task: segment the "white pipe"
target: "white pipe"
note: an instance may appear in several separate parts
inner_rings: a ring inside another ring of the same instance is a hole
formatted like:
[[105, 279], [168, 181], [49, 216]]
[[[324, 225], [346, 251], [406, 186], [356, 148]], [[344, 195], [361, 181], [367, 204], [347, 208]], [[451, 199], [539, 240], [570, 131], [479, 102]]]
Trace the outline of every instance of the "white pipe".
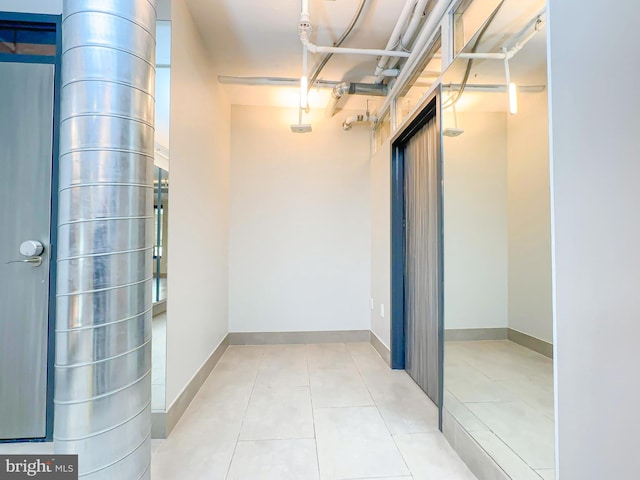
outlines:
[[302, 76], [307, 76], [308, 62], [308, 53], [307, 49], [304, 45], [303, 47], [302, 66]]
[[400, 71], [399, 69], [384, 69], [380, 74], [380, 76], [385, 77], [396, 77], [399, 75]]
[[307, 58], [308, 56], [307, 52], [307, 48], [303, 45], [302, 66], [302, 72], [300, 82], [300, 108], [306, 111], [309, 107], [308, 106], [308, 82], [307, 71], [308, 65]]
[[541, 23], [537, 23], [535, 29], [528, 35], [522, 40], [516, 43], [514, 47], [509, 51], [509, 59], [513, 58], [535, 35], [539, 32], [541, 27]]
[[402, 37], [400, 47], [405, 50], [409, 49], [413, 40], [420, 24], [422, 20], [422, 15], [424, 11], [429, 0], [418, 0], [417, 4], [410, 22], [407, 28]]
[[[465, 91], [469, 91], [493, 93], [504, 93], [509, 91], [508, 85], [500, 84], [467, 84], [465, 87]], [[519, 86], [517, 91], [524, 93], [540, 93], [545, 91], [546, 87], [545, 85], [528, 85], [524, 86]], [[462, 88], [462, 84], [449, 84], [445, 85], [442, 85], [443, 90], [449, 92], [454, 91], [458, 91]]]
[[467, 59], [486, 59], [503, 60], [508, 57], [506, 53], [460, 53], [456, 58]]
[[310, 52], [315, 53], [349, 54], [360, 55], [382, 56], [399, 57], [407, 57], [410, 55], [405, 52], [398, 52], [391, 50], [369, 49], [334, 47], [317, 46], [308, 39], [311, 32], [311, 27], [308, 10], [306, 12], [304, 8], [308, 8], [308, 3], [304, 0], [299, 25], [299, 36], [302, 43]]
[[423, 26], [421, 32], [416, 40], [410, 56], [407, 60], [388, 95], [379, 112], [379, 116], [384, 115], [388, 109], [392, 100], [404, 86], [413, 72], [417, 64], [422, 58], [426, 52], [424, 51], [430, 44], [430, 42], [438, 31], [438, 28], [452, 0], [438, 0], [427, 20]]
[[[407, 30], [401, 39], [400, 47], [403, 51], [407, 51], [410, 47], [420, 23], [423, 17], [417, 15], [418, 11], [424, 12], [428, 0], [421, 0], [422, 5], [418, 4], [415, 11], [410, 24]], [[399, 62], [399, 58], [395, 58], [387, 66], [387, 68], [395, 68]], [[375, 83], [381, 83], [385, 77], [379, 75], [376, 79]]]
[[[515, 84], [511, 82], [511, 76], [509, 62], [509, 58], [505, 55], [504, 63], [506, 84], [509, 92], [509, 111], [511, 115], [515, 115], [518, 111], [517, 92], [517, 88]], [[506, 48], [504, 48], [505, 52], [506, 54]]]
[[[391, 50], [397, 47], [398, 41], [400, 39], [402, 31], [404, 30], [413, 8], [417, 0], [406, 0], [405, 4], [402, 10], [394, 28], [389, 38], [389, 40], [385, 48], [387, 50]], [[390, 57], [384, 55], [378, 62], [375, 72], [375, 75], [380, 75], [384, 69]]]
[[505, 76], [505, 82], [507, 86], [509, 86], [511, 82], [511, 78], [509, 64], [509, 59], [506, 54], [506, 47], [505, 50], [504, 60]]
[[301, 41], [311, 53], [322, 53], [345, 54], [380, 56], [400, 57], [407, 58], [411, 55], [407, 52], [402, 52], [385, 50], [373, 49], [346, 48], [340, 47], [334, 47], [318, 46], [312, 43], [306, 38], [304, 34], [301, 34]]
[[[300, 78], [272, 77], [242, 77], [218, 75], [218, 80], [221, 84], [242, 85], [276, 86], [293, 87], [299, 86], [300, 82]], [[341, 82], [322, 80], [316, 80], [313, 86], [315, 88], [327, 88], [332, 89]]]

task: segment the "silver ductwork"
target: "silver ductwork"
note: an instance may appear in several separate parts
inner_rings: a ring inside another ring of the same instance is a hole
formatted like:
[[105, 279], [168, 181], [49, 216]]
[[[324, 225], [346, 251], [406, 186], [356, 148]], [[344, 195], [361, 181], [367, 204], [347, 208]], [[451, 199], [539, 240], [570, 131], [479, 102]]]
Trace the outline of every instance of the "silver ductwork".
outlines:
[[82, 479], [112, 479], [133, 480], [150, 478], [152, 269], [155, 47], [156, 10], [154, 0], [63, 0], [62, 83], [60, 141], [59, 218], [56, 340], [54, 449], [57, 454], [79, 453], [79, 474]]
[[330, 101], [327, 107], [326, 113], [328, 117], [332, 117], [336, 112], [336, 108], [339, 100], [345, 95], [351, 94], [374, 96], [385, 96], [387, 93], [387, 86], [383, 84], [375, 84], [351, 82], [343, 82], [338, 84], [333, 88]]

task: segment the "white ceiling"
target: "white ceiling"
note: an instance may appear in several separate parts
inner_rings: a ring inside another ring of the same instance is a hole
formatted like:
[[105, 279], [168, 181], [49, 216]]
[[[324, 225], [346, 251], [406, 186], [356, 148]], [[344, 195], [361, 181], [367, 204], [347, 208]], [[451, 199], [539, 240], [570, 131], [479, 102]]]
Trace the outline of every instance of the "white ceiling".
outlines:
[[[220, 75], [243, 76], [299, 78], [301, 74], [302, 60], [302, 46], [298, 36], [298, 28], [301, 6], [301, 0], [186, 0], [210, 51]], [[369, 0], [356, 26], [342, 46], [348, 47], [381, 49], [385, 47], [404, 3], [404, 0]], [[329, 46], [344, 32], [360, 4], [360, 0], [309, 0], [310, 19], [313, 27], [312, 43]], [[227, 85], [225, 89], [232, 104], [295, 107], [299, 102], [299, 89], [282, 87]], [[371, 56], [341, 55], [333, 56], [320, 74], [319, 79], [335, 81], [361, 81], [372, 82], [377, 59]], [[309, 95], [310, 108], [323, 108], [329, 103], [330, 89], [314, 89]], [[347, 102], [341, 102], [341, 107], [360, 110], [366, 108], [366, 98], [355, 96]], [[324, 55], [320, 54], [309, 54], [308, 73], [313, 71]]]
[[[222, 75], [300, 77], [302, 46], [298, 37], [298, 28], [301, 5], [300, 0], [186, 0]], [[343, 46], [366, 48], [384, 48], [404, 4], [404, 0], [370, 0], [358, 24]], [[312, 41], [319, 45], [331, 45], [344, 31], [359, 5], [360, 0], [310, 0], [310, 15], [313, 28]], [[335, 55], [324, 70], [321, 79], [336, 80], [361, 81], [374, 72], [376, 62], [375, 57]], [[309, 68], [312, 69], [323, 56], [319, 54], [310, 56]]]
[[[301, 0], [186, 0], [194, 18], [203, 36], [220, 75], [239, 76], [264, 76], [300, 78], [302, 47], [298, 37], [298, 28]], [[359, 22], [343, 46], [363, 48], [384, 48], [404, 4], [404, 0], [370, 0]], [[319, 45], [330, 45], [342, 34], [355, 12], [361, 0], [309, 0], [311, 21], [313, 28], [312, 41]], [[480, 51], [496, 51], [507, 39], [520, 30], [533, 15], [544, 5], [545, 0], [507, 0], [484, 38]], [[227, 85], [225, 87], [232, 104], [294, 106], [299, 102], [299, 88]], [[377, 58], [368, 56], [334, 55], [320, 76], [321, 79], [337, 81], [357, 81], [372, 82]], [[514, 79], [523, 84], [545, 82], [546, 40], [543, 34], [536, 37], [513, 61]], [[504, 79], [503, 68], [495, 62], [476, 62], [472, 74], [473, 82], [488, 83]], [[329, 89], [311, 91], [310, 102], [312, 108], [324, 108], [329, 100]], [[364, 109], [368, 97], [350, 96], [347, 108]], [[319, 54], [309, 56], [309, 73], [323, 56]], [[374, 103], [381, 103], [379, 98], [370, 98]]]

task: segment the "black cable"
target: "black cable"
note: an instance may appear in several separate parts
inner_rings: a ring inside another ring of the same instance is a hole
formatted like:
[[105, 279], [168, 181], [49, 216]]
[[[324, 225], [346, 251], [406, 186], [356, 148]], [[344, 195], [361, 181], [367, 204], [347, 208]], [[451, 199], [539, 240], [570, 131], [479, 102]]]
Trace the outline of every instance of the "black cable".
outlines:
[[[363, 11], [365, 6], [368, 2], [368, 0], [361, 0], [357, 10], [346, 30], [342, 34], [333, 44], [334, 47], [340, 47], [342, 44], [350, 34], [358, 21]], [[313, 74], [312, 74], [308, 83], [308, 92], [311, 91], [321, 72], [333, 55], [333, 53], [327, 53], [315, 69]]]

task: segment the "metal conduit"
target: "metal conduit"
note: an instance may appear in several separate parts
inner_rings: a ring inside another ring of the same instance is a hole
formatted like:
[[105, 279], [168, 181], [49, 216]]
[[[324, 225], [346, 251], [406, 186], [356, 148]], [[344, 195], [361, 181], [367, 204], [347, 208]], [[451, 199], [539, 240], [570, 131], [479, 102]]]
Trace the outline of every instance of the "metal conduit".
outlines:
[[326, 115], [331, 118], [336, 112], [337, 104], [342, 97], [347, 94], [354, 95], [352, 94], [375, 96], [385, 96], [387, 93], [387, 86], [382, 84], [374, 84], [351, 82], [343, 82], [338, 84], [333, 88], [330, 101], [326, 110]]
[[153, 208], [154, 109], [156, 0], [64, 0], [63, 16], [62, 89], [60, 165], [58, 269], [56, 337], [54, 449], [57, 454], [79, 453], [79, 474], [81, 479], [150, 479], [151, 355]]

